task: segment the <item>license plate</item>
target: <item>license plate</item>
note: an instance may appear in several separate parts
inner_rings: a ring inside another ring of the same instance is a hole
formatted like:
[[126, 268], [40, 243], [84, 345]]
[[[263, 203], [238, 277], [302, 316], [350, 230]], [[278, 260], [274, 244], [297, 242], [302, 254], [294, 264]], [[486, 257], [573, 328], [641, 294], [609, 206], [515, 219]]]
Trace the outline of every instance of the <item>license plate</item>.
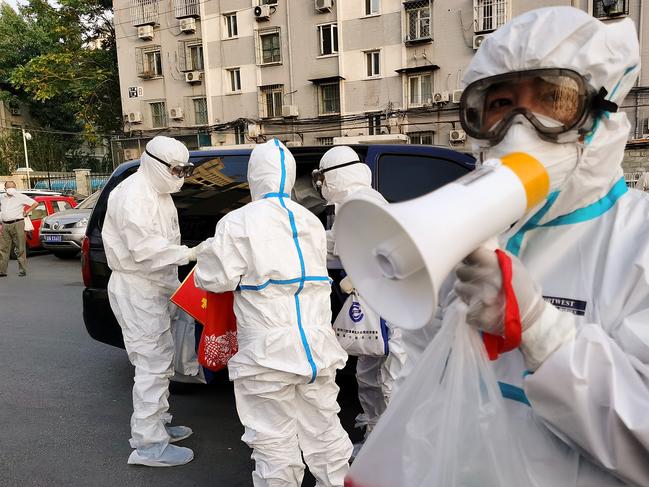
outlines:
[[44, 237], [44, 241], [47, 242], [61, 242], [62, 240], [62, 236], [58, 235], [45, 235]]

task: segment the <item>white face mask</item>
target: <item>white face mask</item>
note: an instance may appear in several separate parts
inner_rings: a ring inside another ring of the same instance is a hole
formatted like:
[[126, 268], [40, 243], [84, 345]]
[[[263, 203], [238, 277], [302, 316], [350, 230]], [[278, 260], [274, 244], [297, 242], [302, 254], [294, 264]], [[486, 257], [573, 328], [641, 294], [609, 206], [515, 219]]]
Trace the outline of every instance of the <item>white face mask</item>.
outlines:
[[6, 190], [7, 194], [11, 196], [14, 196], [17, 192], [16, 188], [11, 187]]
[[[519, 117], [523, 120], [516, 120], [509, 129], [503, 140], [496, 145], [485, 150], [484, 155], [486, 159], [502, 157], [513, 152], [522, 152], [527, 153], [541, 162], [548, 172], [550, 180], [550, 191], [555, 191], [561, 188], [578, 164], [579, 158], [579, 149], [577, 143], [566, 143], [560, 144], [541, 139], [534, 128], [525, 118]], [[548, 125], [553, 121], [546, 116], [534, 114]]]

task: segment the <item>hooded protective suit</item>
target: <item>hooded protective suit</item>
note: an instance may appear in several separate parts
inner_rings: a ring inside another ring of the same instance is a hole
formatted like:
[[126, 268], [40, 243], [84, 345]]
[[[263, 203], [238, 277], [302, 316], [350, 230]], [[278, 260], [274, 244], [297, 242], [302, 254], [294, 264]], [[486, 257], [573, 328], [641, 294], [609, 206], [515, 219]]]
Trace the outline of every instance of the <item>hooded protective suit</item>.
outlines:
[[[168, 412], [169, 380], [173, 375], [174, 344], [171, 331], [171, 317], [176, 308], [168, 300], [179, 284], [177, 266], [189, 263], [191, 251], [187, 246], [181, 245], [177, 211], [170, 195], [181, 188], [183, 181], [170, 173], [168, 168], [144, 153], [138, 171], [119, 184], [110, 194], [102, 234], [108, 264], [112, 271], [108, 286], [108, 293], [111, 307], [120, 325], [129, 359], [135, 367], [133, 394], [134, 413], [131, 419], [131, 446], [147, 457], [159, 459], [171, 439], [164, 425], [172, 420]], [[187, 161], [189, 157], [186, 147], [178, 141], [165, 137], [156, 137], [147, 144], [147, 151], [170, 163]]]
[[[366, 434], [369, 434], [386, 408], [391, 396], [394, 384], [400, 374], [405, 358], [405, 352], [401, 339], [401, 330], [390, 327], [389, 346], [389, 355], [385, 357], [358, 356], [356, 374], [358, 385], [359, 400], [364, 412], [356, 418], [356, 427], [366, 427]], [[354, 161], [359, 161], [359, 156], [351, 147], [339, 146], [328, 150], [323, 156], [320, 163], [320, 170], [331, 169], [326, 172], [321, 190], [323, 196], [329, 204], [334, 204], [336, 211], [345, 202], [358, 198], [366, 198], [376, 200], [383, 204], [388, 204], [380, 193], [371, 187], [372, 175], [368, 166], [363, 163], [355, 164], [335, 169], [331, 168]], [[335, 230], [336, 226], [335, 221], [328, 235], [328, 251], [336, 257]]]
[[[523, 348], [504, 354], [494, 364], [521, 448], [540, 485], [557, 487], [631, 485], [649, 485], [649, 256], [649, 200], [646, 194], [626, 188], [621, 166], [630, 126], [625, 113], [600, 112], [582, 142], [564, 144], [563, 153], [573, 152], [573, 158], [547, 157], [556, 150], [542, 144], [529, 151], [548, 167], [561, 159], [560, 166], [549, 169], [553, 191], [545, 204], [533, 211], [501, 239], [501, 246], [519, 258], [549, 304], [540, 317], [523, 334]], [[495, 74], [538, 68], [566, 67], [582, 74], [594, 89], [606, 88], [608, 99], [620, 106], [636, 79], [639, 67], [639, 48], [633, 22], [629, 19], [604, 24], [581, 11], [566, 6], [529, 11], [506, 24], [484, 42], [465, 74], [465, 84]], [[475, 152], [486, 151], [485, 157], [507, 150], [526, 151], [525, 143], [518, 147], [506, 137], [503, 145], [490, 148], [474, 140]], [[536, 370], [528, 375], [528, 366]]]
[[206, 241], [199, 251], [195, 277], [197, 286], [213, 292], [235, 291], [234, 308], [237, 319], [239, 351], [228, 363], [230, 378], [234, 383], [237, 411], [246, 431], [241, 439], [252, 448], [256, 467], [252, 476], [254, 486], [300, 486], [304, 470], [300, 449], [319, 486], [342, 486], [352, 448], [349, 438], [339, 422], [335, 370], [344, 367], [347, 356], [338, 343], [331, 325], [330, 284], [326, 266], [326, 241], [324, 228], [316, 216], [289, 198], [296, 178], [295, 159], [280, 141], [272, 140], [253, 149], [248, 168], [248, 179], [253, 202], [224, 216], [217, 225], [214, 237]]

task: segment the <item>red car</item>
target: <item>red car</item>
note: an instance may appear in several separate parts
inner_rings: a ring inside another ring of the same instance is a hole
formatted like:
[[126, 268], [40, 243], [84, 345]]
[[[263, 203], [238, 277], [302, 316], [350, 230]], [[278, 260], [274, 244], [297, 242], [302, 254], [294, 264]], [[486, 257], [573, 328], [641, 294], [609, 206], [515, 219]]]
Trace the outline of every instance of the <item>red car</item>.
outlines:
[[38, 205], [29, 215], [32, 221], [34, 228], [31, 238], [27, 238], [27, 250], [33, 250], [41, 248], [41, 245], [39, 232], [42, 219], [57, 212], [71, 209], [77, 206], [77, 202], [71, 197], [60, 195], [42, 195], [32, 196], [27, 194], [33, 199], [39, 203]]

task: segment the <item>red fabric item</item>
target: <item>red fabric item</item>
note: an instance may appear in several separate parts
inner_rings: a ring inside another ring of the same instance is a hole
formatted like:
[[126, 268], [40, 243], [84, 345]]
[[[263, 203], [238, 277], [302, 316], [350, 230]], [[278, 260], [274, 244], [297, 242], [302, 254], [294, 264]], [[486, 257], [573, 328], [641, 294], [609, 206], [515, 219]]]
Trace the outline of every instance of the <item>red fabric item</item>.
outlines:
[[499, 357], [499, 354], [510, 351], [516, 348], [520, 345], [522, 336], [522, 328], [518, 303], [512, 284], [512, 262], [510, 258], [504, 251], [497, 249], [496, 251], [502, 275], [503, 291], [505, 298], [504, 336], [493, 335], [485, 332], [482, 336], [489, 359], [493, 361]]
[[238, 350], [236, 331], [236, 319], [233, 309], [233, 300], [234, 296], [232, 292], [220, 294], [211, 293], [196, 287], [194, 281], [194, 270], [192, 270], [185, 280], [172, 296], [170, 300], [204, 326], [198, 348], [198, 360], [201, 365], [213, 371], [219, 371], [226, 367], [229, 360]]

